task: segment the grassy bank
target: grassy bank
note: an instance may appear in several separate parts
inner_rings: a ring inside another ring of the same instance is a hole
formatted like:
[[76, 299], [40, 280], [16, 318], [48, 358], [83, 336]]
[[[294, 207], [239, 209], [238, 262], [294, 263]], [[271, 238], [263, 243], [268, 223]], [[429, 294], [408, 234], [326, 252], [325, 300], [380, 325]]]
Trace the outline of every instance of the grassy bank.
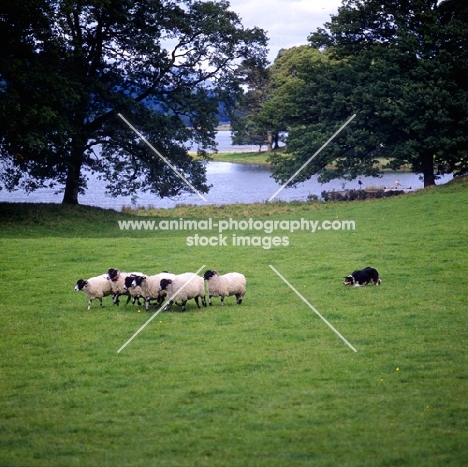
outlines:
[[[257, 151], [251, 152], [247, 151], [243, 152], [226, 152], [210, 153], [210, 160], [218, 162], [227, 162], [247, 164], [253, 164], [270, 165], [268, 160], [269, 152], [264, 150], [262, 151]], [[192, 157], [196, 158], [196, 153], [190, 153]]]
[[[283, 203], [213, 207], [188, 207], [131, 214], [77, 206], [0, 204], [0, 277], [2, 282], [0, 402], [0, 465], [11, 466], [337, 466], [459, 466], [468, 464], [467, 299], [465, 279], [468, 273], [468, 182], [463, 181], [397, 198], [351, 203]], [[152, 315], [135, 305], [113, 307], [109, 298], [87, 310], [85, 295], [72, 291], [77, 279], [102, 274], [110, 267], [154, 273], [167, 269], [177, 273], [196, 270], [202, 266], [222, 272], [241, 271], [248, 277], [247, 293], [242, 307], [235, 306], [232, 296], [222, 308], [217, 298], [213, 307], [198, 310], [190, 301], [187, 312], [160, 313], [118, 354], [119, 350]], [[162, 220], [246, 220], [250, 217], [258, 222], [279, 221], [270, 233], [250, 227], [225, 230], [226, 246], [188, 246], [188, 237], [219, 237], [218, 230], [164, 230]], [[380, 287], [344, 288], [343, 276], [368, 264], [378, 269], [384, 282]], [[272, 265], [357, 349], [354, 353], [268, 266]], [[241, 235], [266, 245], [264, 238], [287, 237], [287, 246], [234, 246], [232, 241]], [[154, 220], [159, 230], [121, 230], [117, 221]], [[281, 228], [301, 219], [317, 222], [323, 229], [287, 231]], [[355, 230], [325, 230], [325, 226], [343, 220], [354, 220]]]
[[[248, 152], [226, 152], [212, 153], [210, 156], [213, 161], [249, 164], [270, 165], [269, 158], [270, 153], [264, 149], [262, 151]], [[395, 172], [393, 169], [385, 168], [389, 161], [386, 159], [381, 159], [378, 165], [379, 170], [386, 172]], [[406, 166], [402, 166], [398, 172], [399, 173], [407, 173], [411, 172], [410, 167]], [[333, 170], [335, 166], [331, 165], [327, 167], [329, 170]]]
[[226, 152], [211, 154], [212, 159], [213, 161], [226, 162], [238, 163], [247, 164], [254, 164], [269, 165], [269, 162], [267, 161], [269, 154], [267, 151], [255, 152], [249, 152]]

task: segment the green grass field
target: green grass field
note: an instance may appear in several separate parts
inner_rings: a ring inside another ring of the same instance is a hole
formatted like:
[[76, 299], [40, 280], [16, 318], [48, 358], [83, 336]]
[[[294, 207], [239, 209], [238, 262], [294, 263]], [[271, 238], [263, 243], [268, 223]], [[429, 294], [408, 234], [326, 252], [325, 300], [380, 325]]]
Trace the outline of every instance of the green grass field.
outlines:
[[[242, 206], [165, 209], [163, 218], [220, 219], [291, 221], [302, 219], [324, 221], [354, 220], [356, 230], [279, 231], [225, 231], [227, 246], [186, 246], [189, 235], [218, 236], [215, 231], [119, 230], [118, 220], [163, 220], [159, 212], [121, 213], [80, 206], [0, 204], [0, 276], [2, 284], [0, 402], [0, 466], [393, 466], [468, 466], [468, 260], [468, 180], [396, 198], [354, 203], [279, 203]], [[185, 314], [176, 310], [159, 314], [118, 354], [118, 350], [154, 315], [135, 305], [113, 307], [108, 296], [102, 309], [96, 301], [88, 312], [86, 296], [73, 290], [77, 279], [105, 273], [110, 266], [152, 274], [167, 269], [177, 273], [196, 270], [202, 266], [222, 272], [239, 271], [247, 275], [247, 293], [241, 307], [230, 297], [223, 308], [215, 298], [214, 306], [197, 310], [192, 300]], [[378, 268], [384, 283], [379, 287], [343, 287], [343, 276], [368, 265]], [[232, 235], [255, 237], [287, 236], [289, 246], [232, 246]], [[356, 353], [315, 314], [270, 268], [270, 264], [354, 346]]]

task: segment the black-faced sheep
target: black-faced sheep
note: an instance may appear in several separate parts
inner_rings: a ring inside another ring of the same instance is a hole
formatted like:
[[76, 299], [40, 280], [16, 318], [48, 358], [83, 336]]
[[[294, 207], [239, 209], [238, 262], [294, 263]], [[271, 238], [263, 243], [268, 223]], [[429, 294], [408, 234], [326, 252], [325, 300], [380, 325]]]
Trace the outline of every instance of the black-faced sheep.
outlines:
[[194, 299], [199, 309], [200, 307], [198, 298], [201, 298], [203, 306], [206, 306], [204, 283], [203, 278], [193, 273], [185, 273], [176, 276], [172, 279], [161, 279], [159, 291], [166, 291], [168, 302], [163, 311], [169, 310], [174, 302], [180, 300], [181, 302], [182, 311], [186, 310], [186, 304], [189, 299]]
[[211, 297], [221, 297], [221, 304], [224, 305], [224, 297], [235, 295], [237, 304], [240, 305], [246, 292], [246, 279], [243, 274], [235, 272], [228, 273], [220, 276], [216, 270], [207, 270], [204, 275], [204, 278], [207, 282], [209, 301], [209, 305], [212, 305]]
[[142, 288], [138, 286], [132, 287], [132, 284], [135, 277], [141, 277], [134, 274], [132, 273], [124, 278], [124, 290], [128, 291], [129, 296], [126, 301], [127, 305], [131, 297], [133, 306], [134, 305], [136, 301], [140, 306], [140, 297], [141, 299], [142, 297], [144, 301], [144, 295], [141, 289]]
[[129, 291], [124, 288], [125, 282], [125, 277], [132, 275], [138, 275], [143, 276], [144, 274], [140, 272], [121, 272], [119, 269], [109, 268], [107, 274], [107, 278], [110, 282], [112, 287], [113, 302], [116, 306], [120, 304], [119, 298], [122, 294], [128, 296], [126, 303], [127, 305], [132, 298], [132, 297]]
[[75, 287], [75, 291], [83, 291], [88, 299], [88, 310], [90, 310], [93, 299], [98, 299], [102, 308], [102, 298], [108, 296], [112, 294], [112, 288], [110, 283], [107, 279], [107, 275], [104, 274], [100, 276], [88, 278], [87, 280], [81, 279], [78, 280]]
[[145, 300], [145, 306], [147, 312], [150, 304], [150, 300], [157, 300], [157, 306], [159, 307], [162, 303], [167, 292], [159, 290], [161, 279], [172, 279], [176, 277], [175, 274], [164, 272], [159, 274], [151, 276], [137, 275], [128, 276], [125, 280], [124, 288], [131, 291], [137, 288], [141, 291], [141, 295]]

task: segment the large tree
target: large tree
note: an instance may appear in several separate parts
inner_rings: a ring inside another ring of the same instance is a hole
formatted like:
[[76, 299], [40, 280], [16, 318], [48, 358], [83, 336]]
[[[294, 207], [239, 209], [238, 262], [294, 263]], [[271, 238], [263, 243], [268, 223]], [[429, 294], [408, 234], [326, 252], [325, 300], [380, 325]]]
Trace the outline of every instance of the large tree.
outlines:
[[[176, 195], [190, 188], [116, 115], [121, 114], [130, 122], [202, 193], [207, 193], [204, 158], [215, 145], [214, 138], [219, 105], [232, 105], [241, 89], [237, 67], [244, 61], [261, 68], [266, 62], [266, 37], [262, 29], [244, 29], [237, 14], [229, 10], [229, 1], [148, 0], [3, 0], [0, 6], [0, 184], [9, 190], [20, 188], [30, 191], [43, 186], [55, 187], [64, 192], [63, 202], [75, 204], [87, 185], [87, 173], [91, 171], [108, 181], [107, 190], [112, 194], [131, 194], [146, 190], [162, 197]], [[197, 144], [202, 161], [194, 161], [186, 152], [192, 144]]]
[[288, 95], [291, 113], [288, 147], [291, 156], [287, 159], [274, 158], [274, 177], [283, 182], [343, 123], [353, 114], [358, 114], [348, 129], [331, 144], [295, 179], [296, 183], [307, 179], [314, 173], [319, 173], [322, 180], [338, 177], [351, 179], [361, 174], [373, 175], [378, 173], [378, 164], [387, 159], [389, 167], [396, 169], [408, 164], [414, 172], [423, 174], [424, 186], [433, 185], [438, 175], [449, 173], [462, 174], [468, 172], [468, 87], [466, 83], [468, 34], [468, 4], [463, 0], [344, 0], [336, 16], [309, 38], [311, 47], [323, 54], [327, 60], [297, 61], [293, 74], [300, 83]]

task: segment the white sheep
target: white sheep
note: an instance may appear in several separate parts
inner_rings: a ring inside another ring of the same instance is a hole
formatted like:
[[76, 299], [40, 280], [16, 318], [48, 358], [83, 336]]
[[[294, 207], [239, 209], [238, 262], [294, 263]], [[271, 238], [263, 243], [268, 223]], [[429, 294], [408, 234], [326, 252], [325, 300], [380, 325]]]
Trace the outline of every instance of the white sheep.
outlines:
[[102, 298], [108, 296], [112, 294], [112, 288], [110, 283], [107, 279], [107, 275], [105, 274], [100, 276], [88, 278], [87, 280], [81, 279], [78, 280], [75, 287], [75, 291], [83, 291], [88, 299], [88, 311], [91, 307], [92, 300], [96, 299], [100, 300], [99, 301], [102, 308]]
[[160, 291], [166, 291], [168, 302], [163, 311], [169, 310], [174, 302], [180, 299], [181, 303], [182, 311], [185, 311], [186, 307], [186, 302], [190, 299], [194, 299], [199, 309], [200, 307], [198, 299], [201, 298], [203, 306], [206, 306], [204, 283], [203, 278], [193, 273], [185, 273], [178, 275], [172, 279], [162, 279], [160, 282]]
[[[132, 275], [139, 275], [143, 276], [144, 274], [140, 272], [121, 272], [119, 269], [109, 268], [107, 274], [107, 278], [111, 283], [113, 298], [113, 302], [115, 305], [119, 305], [119, 298], [122, 294], [128, 296], [126, 303], [127, 305], [132, 298], [132, 296], [129, 291], [124, 288], [125, 284], [125, 277]], [[133, 304], [136, 299], [134, 298]]]
[[204, 278], [207, 282], [209, 301], [209, 305], [212, 305], [211, 297], [221, 297], [221, 304], [224, 305], [224, 297], [235, 295], [237, 304], [240, 305], [246, 292], [246, 279], [243, 274], [235, 272], [228, 273], [220, 276], [216, 270], [207, 270], [204, 275]]
[[145, 306], [147, 312], [150, 304], [150, 300], [157, 300], [157, 306], [160, 306], [167, 292], [160, 290], [160, 283], [162, 279], [172, 279], [176, 277], [173, 273], [163, 272], [152, 276], [136, 275], [128, 276], [125, 280], [125, 284], [124, 288], [130, 291], [137, 289], [141, 290], [141, 295], [145, 300]]

